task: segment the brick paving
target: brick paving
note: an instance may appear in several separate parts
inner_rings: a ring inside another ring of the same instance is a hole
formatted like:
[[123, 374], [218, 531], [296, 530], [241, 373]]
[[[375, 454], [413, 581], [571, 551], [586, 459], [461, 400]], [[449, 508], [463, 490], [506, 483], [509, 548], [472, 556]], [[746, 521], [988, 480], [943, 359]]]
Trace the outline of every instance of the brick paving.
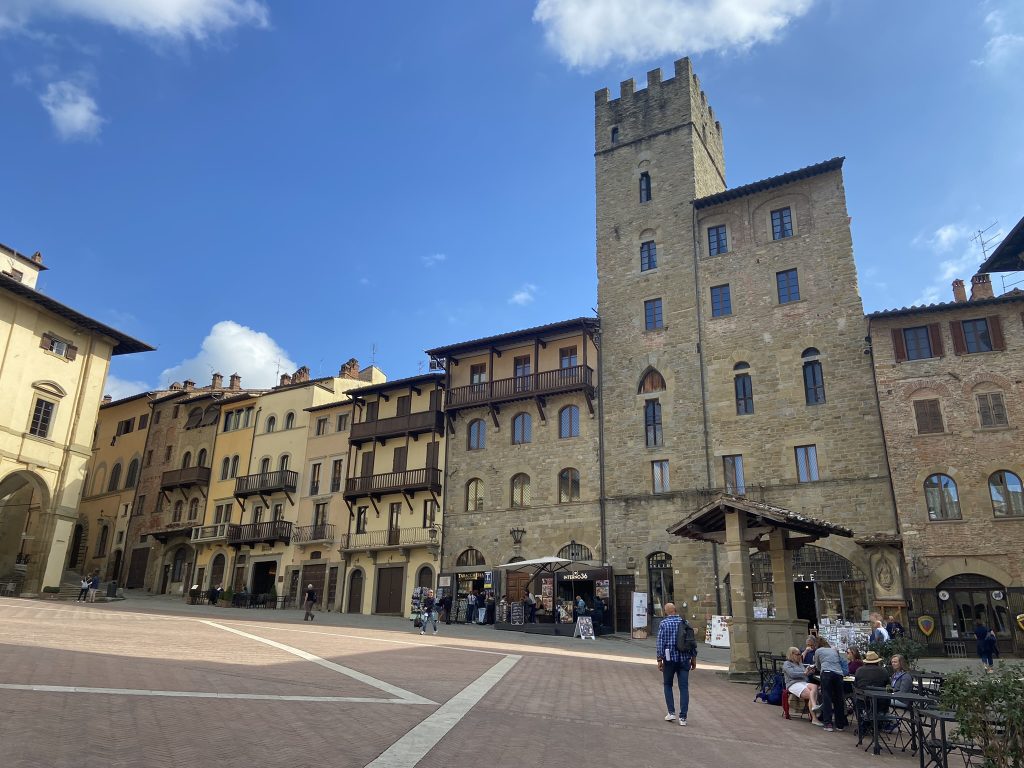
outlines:
[[[605, 638], [590, 644], [563, 638], [533, 638], [476, 627], [443, 627], [439, 638], [411, 633], [407, 622], [379, 619], [358, 623], [331, 613], [304, 625], [298, 612], [227, 610], [152, 600], [93, 605], [0, 599], [0, 683], [274, 695], [391, 697], [377, 688], [273, 647], [194, 620], [206, 619], [290, 646], [444, 704], [511, 652], [522, 658], [417, 764], [424, 767], [513, 766], [585, 762], [592, 766], [661, 766], [667, 761], [701, 765], [759, 766], [804, 763], [876, 768], [882, 763], [916, 766], [910, 754], [875, 757], [856, 748], [853, 732], [826, 734], [803, 721], [782, 721], [780, 708], [751, 703], [752, 686], [729, 683], [711, 669], [701, 667], [691, 678], [690, 726], [664, 722], [660, 678], [647, 648]], [[7, 768], [85, 768], [115, 766], [365, 766], [437, 710], [437, 705], [153, 697], [0, 689], [0, 764]]]

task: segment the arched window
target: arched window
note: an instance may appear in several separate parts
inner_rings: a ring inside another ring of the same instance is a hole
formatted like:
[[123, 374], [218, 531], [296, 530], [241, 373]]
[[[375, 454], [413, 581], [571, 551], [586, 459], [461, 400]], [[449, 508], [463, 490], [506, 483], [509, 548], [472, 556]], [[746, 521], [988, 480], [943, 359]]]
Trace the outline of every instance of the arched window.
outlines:
[[222, 462], [221, 476], [220, 480], [227, 480], [230, 474], [230, 470], [231, 460], [227, 457], [225, 457]]
[[642, 394], [662, 391], [666, 389], [666, 384], [664, 379], [660, 372], [653, 368], [649, 368], [642, 377], [638, 389], [638, 394]]
[[207, 456], [207, 450], [204, 448], [199, 451], [197, 459], [197, 466], [202, 467], [206, 466]]
[[805, 350], [801, 356], [804, 360], [803, 367], [803, 375], [806, 405], [813, 405], [825, 403], [825, 390], [823, 380], [823, 374], [821, 362], [817, 359], [820, 354], [818, 349], [812, 347]]
[[513, 417], [512, 424], [512, 444], [523, 444], [530, 443], [532, 439], [532, 420], [529, 413], [520, 413]]
[[486, 436], [486, 431], [485, 422], [481, 419], [477, 419], [470, 422], [468, 426], [468, 450], [479, 450], [485, 448]]
[[650, 399], [644, 402], [645, 439], [647, 447], [654, 447], [663, 445], [662, 411], [659, 399]]
[[128, 489], [134, 488], [137, 484], [139, 468], [139, 459], [133, 459], [130, 463], [128, 469], [125, 482], [125, 488]]
[[429, 566], [425, 565], [419, 569], [417, 576], [417, 586], [424, 588], [431, 588], [433, 584], [433, 574], [432, 570]]
[[192, 409], [189, 413], [185, 425], [184, 429], [191, 429], [200, 426], [203, 418], [203, 413], [202, 409], [197, 407]]
[[473, 478], [468, 481], [466, 487], [466, 511], [478, 511], [484, 509], [484, 488], [482, 480], [478, 478]]
[[674, 602], [674, 585], [672, 561], [672, 556], [664, 552], [654, 552], [647, 558], [649, 597], [654, 616], [659, 617], [664, 616], [664, 605], [669, 602]]
[[233, 478], [237, 477], [239, 464], [239, 455], [234, 455], [231, 460], [230, 477]]
[[186, 561], [186, 553], [184, 548], [180, 548], [176, 553], [174, 558], [171, 581], [174, 582], [179, 582], [183, 580]]
[[186, 469], [191, 467], [192, 461], [192, 455], [190, 451], [186, 451], [182, 459], [181, 469]]
[[530, 506], [531, 494], [531, 486], [530, 477], [522, 472], [513, 476], [511, 480], [511, 501], [510, 506], [516, 508], [526, 507]]
[[563, 407], [559, 413], [559, 438], [570, 438], [579, 436], [579, 408], [574, 405]]
[[961, 519], [961, 513], [959, 505], [957, 487], [955, 481], [947, 475], [939, 473], [929, 476], [924, 483], [924, 488], [929, 518], [931, 520], [950, 520]]
[[198, 515], [199, 500], [197, 498], [193, 498], [189, 503], [188, 520], [193, 521], [197, 519]]
[[184, 507], [183, 501], [179, 500], [175, 502], [173, 509], [172, 522], [176, 523], [181, 521]]
[[269, 457], [263, 457], [260, 462], [260, 474], [267, 474], [270, 470], [271, 461]]
[[285, 419], [284, 427], [286, 430], [294, 428], [295, 424], [295, 414], [292, 412], [287, 412]]
[[576, 562], [594, 559], [592, 551], [585, 545], [572, 541], [571, 543], [561, 548], [558, 552], [557, 557], [570, 560]]
[[287, 454], [282, 454], [279, 459], [279, 470], [284, 471], [288, 470], [289, 466], [290, 456]]
[[122, 469], [121, 463], [116, 463], [111, 471], [107, 491], [111, 492], [119, 489], [120, 480]]
[[273, 433], [276, 429], [276, 417], [272, 415], [267, 418], [265, 425], [265, 431], [268, 433]]
[[1014, 473], [1006, 470], [1001, 470], [992, 474], [989, 479], [989, 488], [995, 517], [1017, 517], [1024, 516], [1024, 494], [1020, 477]]
[[651, 200], [652, 198], [651, 178], [648, 172], [645, 171], [640, 174], [639, 185], [639, 193], [640, 203], [645, 203]]
[[750, 367], [748, 363], [740, 361], [734, 365], [734, 385], [736, 405], [736, 413], [739, 415], [749, 415], [754, 413], [754, 409], [752, 389], [752, 381], [751, 376], [748, 372]]
[[109, 531], [108, 526], [104, 525], [100, 527], [95, 556], [100, 557], [105, 555], [108, 547]]
[[580, 475], [578, 470], [574, 468], [566, 468], [560, 471], [558, 478], [558, 491], [559, 503], [567, 503], [580, 501]]
[[485, 559], [481, 552], [474, 548], [468, 548], [459, 555], [456, 562], [456, 566], [461, 567], [486, 565]]

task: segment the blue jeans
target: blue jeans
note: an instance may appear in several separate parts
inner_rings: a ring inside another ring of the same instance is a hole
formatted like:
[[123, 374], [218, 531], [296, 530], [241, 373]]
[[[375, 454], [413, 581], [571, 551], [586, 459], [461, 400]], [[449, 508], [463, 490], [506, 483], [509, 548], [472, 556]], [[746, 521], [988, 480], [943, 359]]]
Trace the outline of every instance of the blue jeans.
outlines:
[[679, 690], [679, 706], [678, 713], [680, 718], [686, 718], [688, 714], [689, 697], [688, 686], [688, 677], [690, 669], [690, 660], [685, 658], [682, 662], [676, 662], [665, 660], [663, 666], [663, 678], [665, 699], [668, 713], [671, 714], [677, 711], [674, 703], [673, 680], [677, 679]]

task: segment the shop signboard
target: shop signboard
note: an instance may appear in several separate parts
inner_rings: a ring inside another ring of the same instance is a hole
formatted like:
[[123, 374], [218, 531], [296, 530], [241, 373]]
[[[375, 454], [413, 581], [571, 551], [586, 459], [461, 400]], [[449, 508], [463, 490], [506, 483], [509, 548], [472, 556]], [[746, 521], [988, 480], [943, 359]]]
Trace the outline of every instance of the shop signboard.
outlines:
[[708, 644], [713, 647], [724, 648], [730, 647], [729, 623], [730, 616], [711, 616], [710, 631], [710, 637]]
[[484, 571], [484, 581], [483, 590], [493, 590], [493, 582], [492, 571]]
[[645, 639], [648, 634], [648, 595], [644, 592], [632, 592], [632, 637], [636, 639]]
[[447, 576], [440, 576], [438, 582], [439, 587], [451, 587], [451, 576], [449, 575]]
[[609, 585], [611, 581], [608, 579], [599, 579], [595, 581], [595, 595], [606, 601], [609, 599], [610, 593]]
[[580, 616], [577, 619], [573, 637], [580, 637], [580, 639], [587, 639], [596, 640], [591, 616]]

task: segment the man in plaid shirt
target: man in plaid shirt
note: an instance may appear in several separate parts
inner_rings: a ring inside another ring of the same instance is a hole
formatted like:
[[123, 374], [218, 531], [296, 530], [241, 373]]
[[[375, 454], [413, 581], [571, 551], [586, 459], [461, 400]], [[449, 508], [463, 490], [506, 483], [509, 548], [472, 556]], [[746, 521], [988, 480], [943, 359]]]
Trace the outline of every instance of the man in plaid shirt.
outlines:
[[678, 724], [686, 727], [689, 701], [688, 682], [689, 671], [696, 668], [696, 649], [692, 655], [683, 655], [677, 648], [677, 635], [683, 625], [683, 620], [678, 616], [673, 603], [666, 603], [664, 607], [665, 616], [660, 624], [657, 639], [657, 661], [659, 670], [663, 673], [664, 692], [668, 713], [664, 719], [670, 722], [676, 720], [673, 687], [673, 679], [677, 679], [680, 690]]

